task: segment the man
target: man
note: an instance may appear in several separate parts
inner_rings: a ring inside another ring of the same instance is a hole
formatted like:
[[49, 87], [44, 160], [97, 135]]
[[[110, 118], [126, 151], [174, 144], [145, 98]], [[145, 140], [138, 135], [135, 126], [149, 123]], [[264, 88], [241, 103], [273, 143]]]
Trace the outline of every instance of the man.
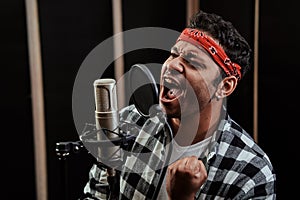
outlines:
[[[255, 143], [250, 135], [228, 115], [226, 108], [226, 100], [235, 90], [237, 86], [250, 67], [251, 50], [247, 42], [237, 31], [230, 22], [226, 22], [219, 16], [201, 11], [194, 16], [188, 28], [184, 29], [171, 50], [170, 56], [162, 66], [161, 74], [159, 99], [162, 110], [166, 117], [166, 122], [157, 116], [144, 119], [143, 124], [139, 128], [139, 132], [129, 154], [126, 158], [120, 174], [120, 188], [119, 199], [258, 199], [276, 199], [276, 193], [275, 189], [276, 177], [271, 162], [263, 150]], [[107, 184], [106, 172], [95, 165], [90, 172], [90, 180], [85, 189], [86, 199], [106, 199], [109, 195], [109, 188], [104, 189]], [[133, 124], [137, 123], [141, 124], [141, 117], [132, 104], [120, 112], [120, 121]], [[170, 129], [171, 141], [169, 140], [165, 123]]]

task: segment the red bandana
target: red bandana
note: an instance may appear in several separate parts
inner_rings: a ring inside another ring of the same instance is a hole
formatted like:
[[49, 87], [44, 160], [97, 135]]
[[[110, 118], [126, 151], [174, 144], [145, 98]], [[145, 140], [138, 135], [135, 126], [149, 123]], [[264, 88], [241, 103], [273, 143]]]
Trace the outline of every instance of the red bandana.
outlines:
[[221, 67], [228, 76], [232, 75], [236, 76], [240, 81], [241, 77], [241, 68], [237, 63], [233, 63], [226, 54], [221, 46], [218, 45], [213, 39], [206, 35], [202, 32], [196, 29], [187, 28], [183, 30], [183, 31], [177, 40], [177, 41], [182, 40], [186, 41], [196, 46], [197, 46], [201, 45], [212, 57], [217, 64]]

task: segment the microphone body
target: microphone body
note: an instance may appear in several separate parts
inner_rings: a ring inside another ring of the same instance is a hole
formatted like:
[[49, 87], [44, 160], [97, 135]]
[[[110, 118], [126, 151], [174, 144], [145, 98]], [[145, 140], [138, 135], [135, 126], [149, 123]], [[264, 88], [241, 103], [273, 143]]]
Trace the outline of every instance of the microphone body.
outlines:
[[116, 133], [118, 133], [119, 118], [117, 98], [116, 89], [116, 81], [113, 79], [106, 78], [108, 79], [98, 79], [94, 81], [94, 85], [95, 103], [96, 107], [95, 112], [96, 127], [98, 131], [97, 134], [97, 141], [108, 141], [103, 145], [98, 147], [98, 161], [107, 166], [108, 166], [108, 175], [114, 176], [114, 170], [110, 170], [117, 167], [118, 163], [121, 159], [121, 153], [120, 146], [115, 145], [109, 141], [119, 137]]

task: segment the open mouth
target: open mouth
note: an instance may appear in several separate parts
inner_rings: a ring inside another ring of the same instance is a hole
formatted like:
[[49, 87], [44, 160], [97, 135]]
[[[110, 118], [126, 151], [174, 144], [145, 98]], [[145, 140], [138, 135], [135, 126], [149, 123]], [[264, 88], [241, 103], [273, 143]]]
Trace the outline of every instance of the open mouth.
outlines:
[[182, 89], [181, 84], [174, 79], [170, 77], [164, 77], [163, 80], [163, 86], [162, 91], [163, 89], [161, 96], [161, 100], [165, 102], [170, 102], [175, 100], [179, 98], [183, 93], [183, 87]]

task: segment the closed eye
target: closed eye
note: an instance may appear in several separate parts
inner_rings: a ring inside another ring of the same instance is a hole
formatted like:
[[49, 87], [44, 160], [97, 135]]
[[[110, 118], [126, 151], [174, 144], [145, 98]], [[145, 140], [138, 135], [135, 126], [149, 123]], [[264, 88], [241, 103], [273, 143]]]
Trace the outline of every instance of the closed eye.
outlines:
[[179, 56], [177, 53], [175, 53], [171, 52], [170, 55], [170, 57], [175, 58]]
[[194, 68], [202, 69], [206, 69], [206, 67], [203, 63], [199, 61], [198, 57], [194, 54], [193, 53], [189, 53], [185, 55], [183, 55], [183, 57], [186, 63], [193, 67]]

